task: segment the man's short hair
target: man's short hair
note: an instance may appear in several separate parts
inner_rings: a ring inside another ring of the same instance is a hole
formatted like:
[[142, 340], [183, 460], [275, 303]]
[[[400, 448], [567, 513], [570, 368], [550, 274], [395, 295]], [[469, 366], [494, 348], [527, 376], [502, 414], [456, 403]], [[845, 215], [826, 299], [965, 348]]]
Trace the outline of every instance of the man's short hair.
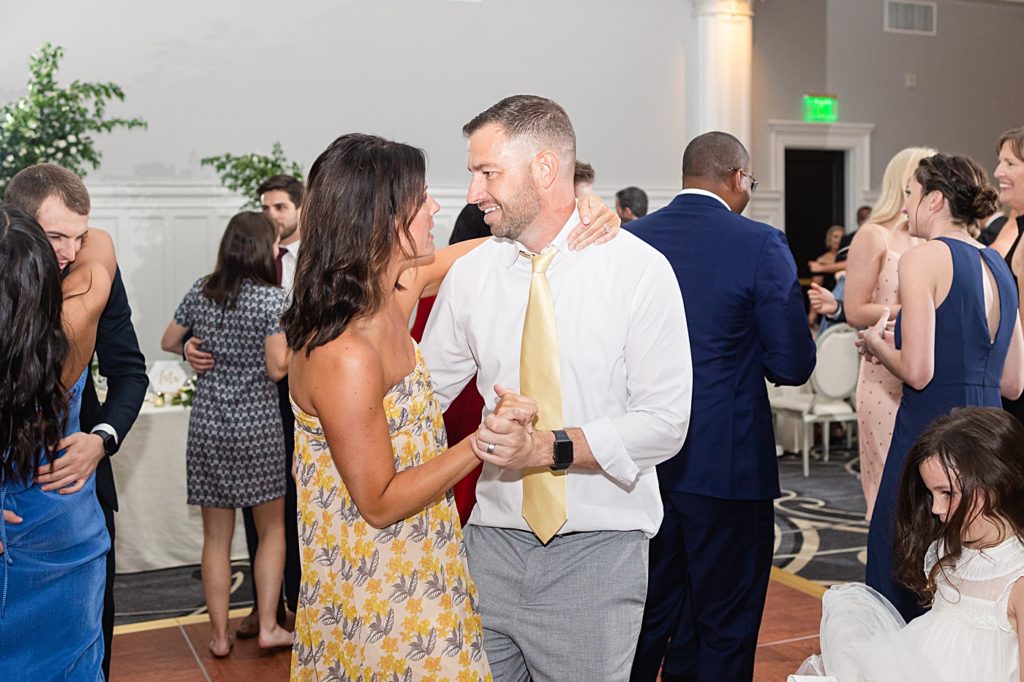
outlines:
[[302, 182], [291, 175], [273, 175], [258, 186], [257, 191], [257, 197], [262, 196], [266, 192], [279, 190], [287, 193], [297, 209], [301, 207], [304, 194], [304, 186]]
[[593, 185], [595, 178], [595, 171], [592, 165], [588, 163], [576, 160], [574, 170], [574, 184], [585, 183]]
[[4, 197], [4, 202], [15, 206], [35, 219], [41, 206], [49, 197], [56, 196], [67, 209], [79, 215], [88, 216], [91, 209], [90, 197], [84, 184], [77, 174], [63, 167], [50, 163], [39, 163], [21, 170], [9, 181]]
[[617, 192], [615, 196], [618, 201], [620, 208], [624, 209], [628, 208], [632, 210], [633, 215], [639, 218], [645, 216], [648, 210], [648, 198], [646, 193], [641, 189], [634, 186], [630, 186]]
[[724, 180], [734, 171], [729, 169], [746, 169], [750, 159], [749, 154], [744, 146], [736, 137], [722, 131], [712, 131], [696, 137], [687, 145], [683, 156], [682, 173], [684, 181], [690, 177]]
[[463, 133], [467, 138], [488, 124], [496, 124], [500, 126], [509, 141], [528, 139], [543, 147], [552, 149], [558, 153], [563, 162], [575, 161], [576, 141], [574, 130], [568, 116], [562, 107], [550, 99], [531, 95], [518, 95], [505, 98], [476, 116], [463, 126]]

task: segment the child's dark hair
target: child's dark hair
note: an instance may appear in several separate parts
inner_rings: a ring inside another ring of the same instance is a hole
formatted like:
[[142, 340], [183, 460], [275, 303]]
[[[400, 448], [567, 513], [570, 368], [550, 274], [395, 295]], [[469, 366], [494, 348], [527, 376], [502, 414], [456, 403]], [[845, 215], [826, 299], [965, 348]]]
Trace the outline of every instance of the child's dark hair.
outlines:
[[[965, 533], [975, 517], [984, 516], [999, 524], [1006, 524], [1005, 535], [1015, 535], [1024, 543], [1024, 426], [1014, 417], [999, 408], [968, 407], [954, 410], [951, 414], [936, 419], [914, 445], [908, 456], [900, 483], [895, 532], [895, 571], [899, 580], [922, 597], [923, 603], [929, 603], [934, 596], [936, 575], [955, 564], [962, 551]], [[952, 489], [955, 480], [961, 491], [960, 503], [944, 523], [932, 513], [932, 497], [920, 474], [919, 467], [930, 458], [936, 458], [946, 472]], [[934, 541], [939, 541], [943, 553], [926, 576], [923, 569], [927, 550]]]

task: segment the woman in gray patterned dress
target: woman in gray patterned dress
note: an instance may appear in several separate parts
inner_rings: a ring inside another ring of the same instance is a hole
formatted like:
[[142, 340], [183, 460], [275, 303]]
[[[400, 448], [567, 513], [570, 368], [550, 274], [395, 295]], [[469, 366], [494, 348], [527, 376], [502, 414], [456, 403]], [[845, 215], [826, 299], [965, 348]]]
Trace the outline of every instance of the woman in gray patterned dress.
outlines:
[[259, 538], [254, 570], [258, 594], [259, 646], [266, 648], [291, 645], [291, 634], [276, 624], [276, 611], [283, 570], [285, 544], [283, 507], [285, 451], [276, 384], [286, 373], [289, 355], [280, 321], [287, 297], [276, 283], [274, 257], [279, 243], [275, 228], [267, 217], [257, 212], [242, 212], [230, 220], [221, 241], [214, 273], [199, 279], [186, 294], [160, 341], [164, 350], [180, 355], [187, 331], [203, 339], [203, 347], [215, 356], [215, 367], [199, 376], [190, 419], [187, 443], [187, 473], [188, 503], [201, 506], [203, 523], [202, 583], [212, 628], [210, 648], [215, 656], [226, 656], [233, 645], [227, 629], [230, 583], [230, 549], [237, 507], [252, 507]]

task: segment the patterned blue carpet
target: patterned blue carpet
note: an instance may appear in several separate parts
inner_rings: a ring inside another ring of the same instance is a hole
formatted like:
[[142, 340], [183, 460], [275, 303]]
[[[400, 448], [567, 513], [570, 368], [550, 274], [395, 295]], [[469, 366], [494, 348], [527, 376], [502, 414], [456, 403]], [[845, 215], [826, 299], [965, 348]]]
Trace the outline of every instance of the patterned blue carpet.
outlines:
[[[776, 503], [776, 528], [775, 565], [825, 585], [842, 582], [863, 580], [863, 566], [867, 527], [864, 517], [865, 508], [857, 474], [855, 453], [833, 450], [830, 462], [812, 460], [810, 478], [802, 477], [800, 457], [787, 454], [779, 459], [783, 495]], [[122, 624], [201, 613], [205, 612], [198, 565], [118, 576], [115, 586], [116, 624]], [[248, 565], [235, 564], [234, 569], [232, 608], [252, 606]]]

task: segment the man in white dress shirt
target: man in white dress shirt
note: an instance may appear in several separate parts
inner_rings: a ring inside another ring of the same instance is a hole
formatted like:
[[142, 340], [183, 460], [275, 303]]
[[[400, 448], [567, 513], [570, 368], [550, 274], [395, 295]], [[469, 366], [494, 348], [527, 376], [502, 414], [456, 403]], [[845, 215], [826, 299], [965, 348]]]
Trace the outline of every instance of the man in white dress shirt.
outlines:
[[[669, 263], [656, 251], [626, 232], [610, 242], [578, 252], [567, 248], [568, 233], [578, 220], [573, 190], [575, 135], [567, 115], [557, 103], [537, 96], [508, 97], [473, 119], [462, 129], [469, 140], [470, 202], [480, 206], [495, 237], [456, 262], [442, 285], [423, 339], [426, 362], [443, 409], [475, 374], [489, 414], [498, 405], [495, 384], [520, 389], [520, 353], [528, 299], [531, 295], [531, 255], [556, 251], [546, 271], [553, 302], [564, 426], [533, 432], [529, 446], [513, 453], [500, 434], [481, 426], [475, 448], [486, 463], [477, 488], [477, 503], [464, 534], [485, 631], [485, 649], [496, 680], [627, 680], [641, 623], [647, 580], [647, 547], [663, 516], [654, 466], [678, 452], [686, 434], [690, 409], [692, 372], [683, 303]], [[567, 519], [547, 542], [542, 542], [523, 518], [523, 468], [542, 471], [566, 466], [564, 507]]]

